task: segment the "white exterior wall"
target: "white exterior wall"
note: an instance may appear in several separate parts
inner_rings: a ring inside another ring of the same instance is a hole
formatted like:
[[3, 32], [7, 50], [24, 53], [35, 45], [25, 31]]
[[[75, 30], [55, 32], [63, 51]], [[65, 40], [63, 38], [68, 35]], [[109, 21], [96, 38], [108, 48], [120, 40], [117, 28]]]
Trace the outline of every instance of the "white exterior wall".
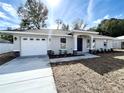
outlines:
[[107, 47], [109, 49], [113, 48], [113, 40], [108, 40]]
[[0, 43], [0, 54], [13, 51], [13, 45], [15, 44], [7, 43]]
[[122, 40], [114, 40], [113, 43], [113, 48], [120, 49], [121, 49], [121, 44]]
[[104, 44], [104, 40], [107, 40], [107, 39], [94, 39], [96, 40], [96, 44], [95, 49], [100, 49], [100, 48], [104, 49], [109, 49], [113, 48], [113, 40], [109, 40], [108, 39], [107, 47], [108, 48], [105, 48]]
[[[14, 40], [13, 45], [14, 43], [13, 47], [13, 51], [21, 51], [21, 37], [31, 37], [42, 38], [46, 38], [47, 41], [47, 37], [45, 36], [41, 36], [29, 35], [15, 35], [13, 36], [17, 38], [17, 40]], [[47, 44], [48, 46], [48, 43]], [[48, 48], [48, 47], [47, 46], [47, 48]]]
[[83, 52], [89, 52], [89, 48], [87, 48], [87, 40], [90, 38], [83, 37]]
[[74, 45], [74, 41], [72, 37], [67, 37], [67, 41], [66, 46], [69, 53], [73, 53]]
[[[55, 54], [59, 54], [59, 51], [61, 48], [60, 38], [66, 38], [66, 49], [68, 53], [73, 53], [74, 45], [74, 38], [70, 36], [65, 36], [67, 37], [63, 36], [51, 36], [51, 40], [49, 42], [48, 40], [48, 36], [42, 36], [28, 35], [21, 35], [19, 36], [17, 35], [13, 36], [17, 38], [16, 42], [15, 40], [14, 42], [14, 46], [13, 50], [16, 51], [21, 51], [21, 37], [33, 37], [42, 38], [46, 38], [47, 42], [48, 42], [47, 45], [47, 50], [49, 50], [49, 49], [54, 51]], [[96, 49], [100, 49], [101, 48], [105, 49], [104, 44], [104, 40], [105, 40], [107, 39], [103, 39], [95, 38], [96, 42]], [[83, 37], [83, 51], [81, 52], [89, 52], [89, 49], [87, 47], [87, 39], [91, 39], [90, 38], [89, 36], [81, 36], [82, 39]], [[107, 49], [109, 49], [113, 48], [113, 41], [112, 40], [108, 40], [107, 47]]]
[[22, 37], [18, 36], [14, 36], [14, 39], [16, 37], [17, 39], [18, 40], [14, 40], [13, 45], [14, 43], [13, 47], [13, 51], [20, 51], [21, 47], [20, 46], [21, 41], [20, 43], [21, 39], [21, 38]]
[[[60, 46], [60, 38], [62, 38], [62, 35], [61, 37], [59, 36], [51, 36], [51, 41], [52, 42], [48, 41], [48, 36], [42, 36], [28, 35], [29, 36], [25, 35], [21, 35], [19, 36], [17, 35], [13, 36], [17, 38], [16, 42], [14, 39], [14, 46], [13, 50], [16, 51], [21, 51], [21, 37], [33, 37], [42, 38], [46, 38], [47, 42], [47, 50], [49, 50], [49, 49], [54, 51], [56, 53], [54, 54], [59, 54], [59, 50], [61, 49]], [[73, 44], [74, 46], [73, 41], [73, 37], [66, 37], [66, 49], [68, 53], [73, 53]]]
[[96, 45], [95, 43], [95, 49], [105, 48], [104, 47], [104, 43], [103, 45], [104, 40], [96, 39], [95, 38], [96, 43], [95, 41]]
[[59, 50], [61, 49], [60, 43], [61, 45], [60, 38], [66, 38], [66, 49], [68, 53], [73, 53], [73, 44], [74, 46], [73, 41], [73, 37], [61, 37], [59, 36], [60, 37], [56, 36], [53, 37], [52, 35], [51, 41], [50, 45], [51, 43], [50, 48], [50, 49], [54, 51], [55, 54], [59, 54]]

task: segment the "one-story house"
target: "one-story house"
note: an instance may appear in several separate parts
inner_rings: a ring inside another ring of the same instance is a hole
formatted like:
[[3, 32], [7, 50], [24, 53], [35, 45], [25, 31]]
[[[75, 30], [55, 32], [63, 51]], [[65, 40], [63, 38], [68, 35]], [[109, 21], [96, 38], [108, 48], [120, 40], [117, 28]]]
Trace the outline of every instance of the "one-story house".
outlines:
[[90, 31], [81, 31], [77, 30], [67, 31], [58, 30], [50, 29], [43, 29], [41, 30], [37, 30], [19, 31], [0, 31], [1, 33], [5, 33], [8, 34], [13, 35], [14, 43], [13, 41], [14, 46], [13, 51], [19, 51], [21, 56], [26, 56], [43, 55], [47, 55], [48, 51], [50, 50], [54, 51], [55, 54], [59, 54], [60, 50], [68, 51], [66, 52], [69, 53], [82, 53], [89, 52], [89, 50], [108, 49], [114, 48], [113, 47], [113, 38], [111, 37], [99, 35], [99, 33], [98, 32]]
[[114, 45], [113, 43], [114, 47], [114, 48], [123, 49], [124, 49], [124, 36], [120, 36], [115, 38], [114, 39]]

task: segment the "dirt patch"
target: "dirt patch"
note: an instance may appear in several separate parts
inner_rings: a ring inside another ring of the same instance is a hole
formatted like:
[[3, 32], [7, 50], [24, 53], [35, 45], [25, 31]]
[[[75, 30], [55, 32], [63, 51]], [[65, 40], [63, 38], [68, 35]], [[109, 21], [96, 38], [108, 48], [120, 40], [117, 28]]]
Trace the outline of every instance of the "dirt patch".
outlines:
[[58, 93], [123, 93], [124, 89], [124, 60], [115, 59], [114, 56], [119, 56], [124, 55], [124, 52], [118, 52], [114, 53], [102, 54], [98, 55], [101, 56], [100, 58], [90, 59], [78, 61], [66, 63], [57, 64], [59, 63], [53, 64], [52, 63], [52, 67], [54, 75], [56, 86], [58, 90]]
[[16, 56], [14, 52], [10, 52], [8, 53], [0, 54], [0, 65], [1, 65], [15, 58], [16, 58]]

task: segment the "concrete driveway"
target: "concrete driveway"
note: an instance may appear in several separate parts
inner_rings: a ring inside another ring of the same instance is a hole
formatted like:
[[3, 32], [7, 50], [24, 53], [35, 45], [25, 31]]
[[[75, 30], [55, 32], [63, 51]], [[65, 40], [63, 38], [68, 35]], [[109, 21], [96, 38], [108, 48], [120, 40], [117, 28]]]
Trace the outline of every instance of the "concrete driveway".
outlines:
[[21, 58], [17, 58], [7, 63], [0, 66], [0, 92], [3, 93], [57, 93], [54, 81], [51, 67], [49, 63], [49, 58], [46, 56], [42, 56], [44, 57], [33, 57]]

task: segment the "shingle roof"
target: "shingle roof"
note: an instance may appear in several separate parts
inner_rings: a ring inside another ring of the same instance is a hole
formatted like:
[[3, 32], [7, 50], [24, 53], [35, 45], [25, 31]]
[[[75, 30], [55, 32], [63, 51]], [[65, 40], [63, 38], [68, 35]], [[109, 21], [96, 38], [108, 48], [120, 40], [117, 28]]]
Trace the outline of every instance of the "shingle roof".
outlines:
[[68, 35], [71, 31], [55, 30], [51, 29], [43, 29], [41, 30], [33, 30], [19, 31], [0, 31], [0, 32], [4, 33], [13, 34], [25, 34], [38, 35], [50, 35], [48, 34], [52, 35], [65, 36], [70, 36]]
[[118, 36], [120, 37], [116, 37], [116, 39], [124, 39], [124, 36]]
[[[56, 30], [56, 29], [42, 29], [42, 30], [26, 30], [26, 31], [0, 31], [0, 32], [2, 32], [2, 33], [8, 33], [8, 34], [30, 34], [30, 35], [56, 35], [56, 36], [71, 36], [70, 34], [77, 33], [81, 35], [83, 35], [83, 34], [93, 34], [93, 35], [98, 35], [98, 32], [94, 32], [94, 31], [79, 31], [79, 30], [69, 30], [70, 31]], [[103, 37], [103, 36], [97, 36], [97, 37]], [[104, 37], [105, 37], [105, 36]]]
[[101, 35], [94, 35], [94, 38], [98, 38], [105, 39], [113, 39], [115, 38], [107, 36]]

